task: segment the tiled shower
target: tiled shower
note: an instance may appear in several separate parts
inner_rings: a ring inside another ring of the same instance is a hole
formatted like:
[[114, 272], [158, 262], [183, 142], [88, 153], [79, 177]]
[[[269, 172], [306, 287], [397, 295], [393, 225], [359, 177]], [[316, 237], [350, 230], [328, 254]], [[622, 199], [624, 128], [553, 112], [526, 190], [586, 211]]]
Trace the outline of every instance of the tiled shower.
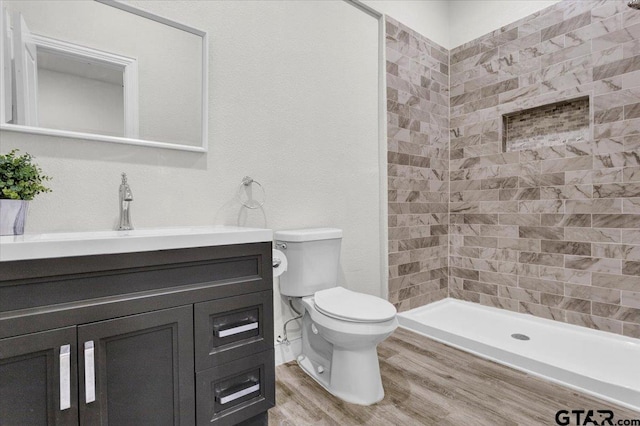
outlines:
[[402, 311], [436, 301], [446, 296], [638, 338], [640, 334], [640, 11], [629, 9], [624, 1], [564, 1], [449, 51], [421, 36], [401, 23], [387, 18], [386, 31], [388, 134], [390, 300]]
[[388, 131], [389, 269], [389, 299], [402, 311], [448, 297], [449, 157], [449, 51], [396, 21], [386, 17], [386, 35]]

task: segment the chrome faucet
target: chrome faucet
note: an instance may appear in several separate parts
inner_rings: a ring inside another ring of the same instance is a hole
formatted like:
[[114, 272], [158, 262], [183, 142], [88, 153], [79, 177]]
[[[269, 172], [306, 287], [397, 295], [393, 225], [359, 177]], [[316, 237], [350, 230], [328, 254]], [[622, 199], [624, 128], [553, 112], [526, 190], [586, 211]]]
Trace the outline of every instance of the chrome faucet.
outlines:
[[119, 200], [120, 204], [119, 221], [119, 225], [117, 230], [132, 230], [134, 229], [131, 223], [130, 210], [130, 202], [133, 201], [133, 195], [131, 190], [128, 184], [127, 179], [126, 173], [122, 173], [122, 181], [119, 188]]

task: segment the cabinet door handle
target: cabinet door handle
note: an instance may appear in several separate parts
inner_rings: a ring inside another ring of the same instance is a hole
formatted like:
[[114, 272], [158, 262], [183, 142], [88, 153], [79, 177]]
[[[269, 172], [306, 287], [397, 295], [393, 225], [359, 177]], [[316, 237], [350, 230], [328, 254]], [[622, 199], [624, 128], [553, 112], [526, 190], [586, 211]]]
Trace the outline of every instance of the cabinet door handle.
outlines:
[[219, 402], [223, 405], [233, 401], [249, 394], [260, 390], [260, 385], [261, 384], [257, 383], [253, 385], [233, 393], [219, 398]]
[[94, 345], [94, 341], [88, 341], [84, 343], [84, 362], [85, 384], [85, 402], [88, 404], [95, 401], [96, 398], [95, 393], [95, 368]]
[[222, 330], [215, 330], [216, 335], [220, 338], [226, 337], [237, 334], [247, 331], [257, 329], [259, 325], [258, 321], [250, 323]]
[[60, 395], [60, 411], [71, 408], [71, 376], [70, 353], [70, 345], [67, 344], [60, 347], [59, 361], [60, 365], [59, 389]]

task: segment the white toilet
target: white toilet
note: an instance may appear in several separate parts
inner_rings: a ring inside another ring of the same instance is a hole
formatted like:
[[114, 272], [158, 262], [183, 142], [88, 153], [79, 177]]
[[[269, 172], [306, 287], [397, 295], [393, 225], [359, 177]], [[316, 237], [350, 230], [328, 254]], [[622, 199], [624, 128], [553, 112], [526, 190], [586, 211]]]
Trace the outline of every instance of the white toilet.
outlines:
[[342, 233], [341, 229], [322, 228], [282, 231], [275, 232], [276, 245], [286, 253], [289, 268], [280, 277], [280, 291], [282, 295], [301, 299], [304, 310], [302, 324], [302, 354], [297, 358], [301, 368], [332, 394], [348, 402], [364, 405], [370, 405], [383, 399], [384, 394], [376, 349], [377, 345], [391, 334], [398, 326], [395, 307], [384, 299], [348, 290], [337, 285], [338, 271]]

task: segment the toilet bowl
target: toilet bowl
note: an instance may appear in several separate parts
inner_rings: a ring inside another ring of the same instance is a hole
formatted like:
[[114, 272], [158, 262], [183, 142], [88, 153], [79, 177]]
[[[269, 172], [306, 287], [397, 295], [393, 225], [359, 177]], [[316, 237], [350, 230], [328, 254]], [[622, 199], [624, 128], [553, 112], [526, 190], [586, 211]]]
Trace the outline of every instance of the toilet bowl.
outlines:
[[[376, 346], [388, 337], [398, 326], [395, 309], [389, 302], [379, 298], [349, 291], [340, 287], [322, 291], [311, 297], [306, 297], [301, 300], [305, 311], [303, 318], [303, 345], [302, 354], [298, 358], [299, 365], [330, 393], [348, 402], [363, 405], [373, 404], [383, 399], [384, 395]], [[326, 292], [332, 292], [336, 298], [345, 296], [352, 301], [359, 301], [358, 307], [360, 311], [350, 314], [350, 318], [341, 317], [320, 307], [325, 305], [316, 303], [316, 298], [326, 297]], [[371, 310], [365, 315], [360, 315], [368, 306]], [[383, 308], [376, 314], [374, 308]]]
[[351, 291], [337, 285], [340, 247], [342, 230], [333, 228], [276, 231], [275, 235], [276, 245], [284, 251], [288, 259], [288, 269], [280, 277], [280, 294], [298, 300], [304, 309], [302, 320], [302, 350], [297, 359], [301, 368], [332, 394], [348, 402], [364, 405], [373, 404], [383, 399], [384, 395], [376, 348], [378, 344], [390, 335], [398, 326], [395, 307], [386, 300], [370, 295]]

